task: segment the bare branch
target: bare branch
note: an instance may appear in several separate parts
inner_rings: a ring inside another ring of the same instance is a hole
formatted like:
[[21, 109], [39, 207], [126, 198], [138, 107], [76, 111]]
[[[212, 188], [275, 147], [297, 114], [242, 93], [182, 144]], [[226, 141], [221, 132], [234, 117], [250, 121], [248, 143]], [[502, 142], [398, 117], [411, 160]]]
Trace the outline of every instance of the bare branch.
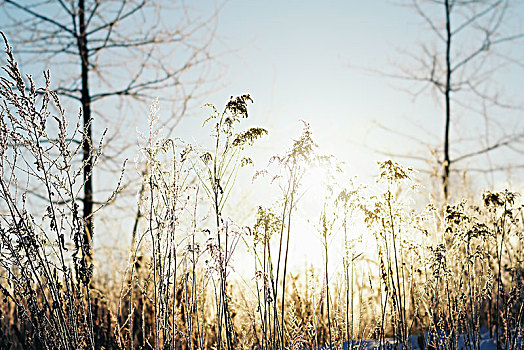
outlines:
[[516, 135], [504, 141], [501, 141], [484, 148], [480, 150], [459, 156], [452, 160], [450, 162], [455, 163], [463, 160], [469, 158], [481, 155], [502, 147], [507, 146], [511, 144], [519, 141], [524, 140], [524, 133], [522, 134]]
[[51, 18], [45, 16], [32, 10], [28, 7], [27, 6], [23, 6], [14, 1], [10, 0], [3, 0], [7, 3], [14, 6], [19, 9], [33, 16], [46, 22], [56, 26], [72, 35], [76, 38], [76, 33], [66, 26], [62, 24]]
[[524, 164], [511, 164], [513, 165], [502, 166], [498, 166], [486, 168], [478, 168], [474, 167], [462, 168], [456, 168], [452, 169], [453, 172], [460, 173], [466, 172], [487, 173], [498, 172], [509, 171], [512, 169], [524, 169]]
[[421, 8], [417, 0], [413, 0], [413, 4], [416, 10], [423, 19], [428, 23], [430, 27], [433, 31], [438, 37], [441, 41], [445, 42], [445, 38], [437, 27], [424, 11]]
[[460, 32], [474, 22], [493, 11], [494, 10], [499, 7], [503, 0], [499, 0], [479, 13], [469, 18], [452, 31], [453, 36], [454, 35]]
[[[125, 13], [123, 11], [127, 2], [126, 0], [122, 1], [122, 5], [117, 13], [117, 14], [113, 20], [106, 23], [86, 33], [87, 36], [90, 36], [102, 30], [108, 30], [106, 36], [107, 41], [111, 35], [114, 25], [131, 16], [137, 12], [145, 6], [146, 2], [143, 1]], [[91, 14], [97, 13], [94, 10]], [[88, 23], [89, 24], [91, 17]]]

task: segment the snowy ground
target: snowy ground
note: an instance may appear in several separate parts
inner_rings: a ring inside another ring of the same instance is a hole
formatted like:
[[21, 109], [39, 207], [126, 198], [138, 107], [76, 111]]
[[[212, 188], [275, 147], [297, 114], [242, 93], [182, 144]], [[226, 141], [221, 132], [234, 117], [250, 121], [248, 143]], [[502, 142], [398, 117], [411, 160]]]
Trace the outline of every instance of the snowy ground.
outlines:
[[[367, 350], [380, 349], [379, 342], [375, 340], [364, 340], [353, 343], [353, 349], [358, 350]], [[495, 339], [490, 339], [488, 334], [490, 333], [486, 332], [481, 335], [480, 350], [496, 350], [496, 343]], [[410, 341], [409, 350], [424, 350], [419, 347], [419, 340], [417, 336], [411, 336]], [[474, 349], [472, 346], [466, 347], [463, 337], [461, 337], [459, 341], [457, 350], [461, 350]], [[382, 349], [395, 349], [395, 341], [391, 339], [387, 341], [389, 344], [385, 346], [382, 346]], [[350, 350], [350, 343], [344, 343], [343, 350]], [[328, 346], [323, 346], [318, 348], [318, 350], [328, 350]], [[399, 350], [401, 350], [403, 346], [399, 345]]]

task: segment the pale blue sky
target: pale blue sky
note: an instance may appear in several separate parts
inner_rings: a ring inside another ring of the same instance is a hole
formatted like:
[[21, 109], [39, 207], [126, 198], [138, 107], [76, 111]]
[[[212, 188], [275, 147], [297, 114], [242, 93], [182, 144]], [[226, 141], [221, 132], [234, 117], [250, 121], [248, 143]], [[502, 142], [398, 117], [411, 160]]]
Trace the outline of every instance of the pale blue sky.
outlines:
[[[421, 43], [431, 46], [438, 45], [423, 21], [411, 6], [400, 6], [410, 1], [231, 1], [227, 2], [219, 17], [217, 49], [232, 48], [235, 52], [221, 58], [227, 67], [222, 90], [209, 96], [209, 101], [221, 107], [230, 95], [250, 93], [255, 101], [251, 109], [254, 122], [268, 127], [271, 133], [270, 141], [259, 146], [277, 149], [289, 138], [299, 134], [299, 118], [311, 123], [315, 137], [325, 152], [334, 153], [349, 163], [358, 175], [369, 175], [375, 172], [375, 160], [384, 158], [371, 153], [373, 147], [399, 153], [425, 148], [415, 144], [408, 139], [377, 131], [374, 121], [413, 135], [433, 146], [439, 146], [443, 132], [442, 98], [428, 89], [416, 98], [400, 89], [409, 86], [404, 82], [365, 72], [364, 68], [395, 73], [398, 65], [406, 65], [408, 60], [401, 52], [419, 54]], [[503, 72], [502, 89], [521, 105], [524, 99], [511, 91], [521, 91], [524, 69]], [[506, 118], [517, 127], [524, 128], [523, 116], [496, 111], [496, 118]], [[510, 10], [507, 19], [513, 19], [515, 27], [524, 29], [518, 19], [522, 19], [522, 4]], [[512, 58], [523, 58], [522, 41], [511, 46]], [[484, 130], [469, 119], [459, 128]], [[188, 119], [180, 128], [190, 131], [197, 126]], [[422, 127], [414, 127], [412, 121]]]
[[[372, 148], [398, 153], [417, 152], [424, 157], [429, 154], [428, 149], [412, 140], [378, 130], [375, 121], [436, 147], [441, 143], [444, 122], [441, 96], [427, 90], [416, 98], [402, 90], [410, 84], [367, 72], [362, 68], [393, 73], [400, 64], [416, 72], [416, 67], [400, 52], [418, 54], [421, 44], [441, 48], [412, 7], [399, 5], [411, 1], [367, 0], [324, 1], [266, 0], [228, 0], [220, 12], [212, 54], [217, 54], [216, 64], [211, 66], [211, 74], [221, 73], [220, 81], [214, 83], [202, 102], [214, 103], [220, 110], [232, 95], [250, 93], [255, 102], [250, 108], [249, 124], [266, 127], [270, 134], [257, 144], [255, 169], [263, 168], [271, 155], [283, 152], [301, 132], [301, 119], [311, 123], [313, 136], [324, 153], [332, 153], [350, 166], [348, 177], [358, 175], [368, 179], [376, 173], [376, 161], [387, 157], [373, 153]], [[500, 78], [494, 86], [517, 103], [524, 105], [524, 68], [501, 70]], [[200, 128], [208, 112], [193, 105], [191, 117], [183, 120], [171, 136], [202, 143], [209, 132]], [[463, 123], [452, 128], [452, 137], [470, 138], [474, 143], [484, 131], [484, 119], [467, 109], [458, 108], [454, 111]], [[506, 126], [509, 131], [524, 132], [524, 116], [522, 111], [511, 112], [494, 109], [491, 120]], [[108, 226], [114, 227], [119, 218], [124, 232], [128, 232], [135, 208], [126, 203], [125, 210], [109, 216]], [[524, 1], [508, 10], [509, 25], [523, 33]], [[512, 58], [524, 63], [524, 41], [502, 48]], [[129, 125], [128, 137], [135, 138], [135, 129], [147, 129], [147, 106], [140, 106], [145, 115], [136, 119], [144, 123]], [[522, 158], [506, 148], [491, 160], [517, 163]], [[211, 12], [216, 4], [214, 0], [186, 2], [204, 14]], [[489, 181], [500, 186], [506, 175], [494, 178], [474, 175], [479, 187], [485, 187]], [[95, 175], [95, 185], [99, 188], [108, 180], [107, 174], [98, 171]], [[257, 196], [250, 196], [251, 203], [242, 203], [246, 210], [254, 209], [263, 199]], [[247, 178], [239, 179], [239, 191], [252, 191]], [[522, 184], [522, 171], [512, 173], [512, 182]], [[169, 107], [160, 105], [160, 116], [169, 118]], [[51, 77], [64, 73], [59, 65], [51, 68]], [[495, 127], [488, 143], [498, 141]], [[452, 158], [460, 151], [452, 144]], [[466, 107], [473, 107], [470, 101], [465, 99]], [[421, 165], [405, 160], [405, 165]], [[120, 106], [108, 106], [109, 112]], [[136, 172], [132, 164], [127, 171]], [[250, 178], [253, 170], [247, 169]], [[314, 237], [309, 242], [318, 243]]]
[[[255, 102], [251, 108], [253, 123], [269, 128], [270, 135], [256, 146], [262, 152], [255, 167], [262, 168], [270, 155], [281, 152], [290, 145], [290, 139], [300, 135], [300, 119], [308, 121], [322, 152], [334, 154], [349, 165], [348, 177], [358, 174], [367, 183], [377, 172], [376, 161], [387, 157], [373, 152], [372, 148], [398, 153], [413, 152], [425, 157], [429, 155], [428, 149], [410, 139], [377, 130], [374, 121], [381, 123], [435, 147], [441, 144], [444, 123], [442, 95], [431, 93], [430, 89], [416, 98], [402, 90], [411, 84], [367, 72], [363, 68], [387, 72], [397, 72], [396, 65], [410, 65], [402, 52], [419, 53], [420, 44], [438, 45], [412, 7], [399, 5], [400, 1], [231, 1], [227, 3], [220, 15], [218, 33], [222, 43], [239, 51], [223, 58], [229, 68], [224, 80], [224, 88], [210, 97], [210, 102], [222, 106], [230, 95], [250, 93]], [[294, 263], [300, 267], [303, 262], [319, 263], [318, 242], [314, 227], [316, 214], [323, 199], [320, 191], [311, 190], [301, 204], [295, 217], [295, 230], [301, 234], [301, 238], [292, 242], [292, 251], [301, 256]], [[500, 85], [517, 103], [524, 104], [521, 93], [524, 89], [524, 69], [504, 71]], [[465, 123], [456, 127], [466, 131], [459, 133], [452, 129], [452, 135], [468, 137], [484, 131], [482, 120], [457, 107], [456, 111], [463, 119]], [[524, 114], [494, 110], [496, 119], [516, 126], [516, 132], [524, 132]], [[494, 178], [475, 175], [471, 180], [478, 186], [485, 187], [491, 181], [499, 187], [507, 174]], [[524, 41], [512, 47], [513, 58], [524, 58]], [[520, 159], [515, 153], [505, 151], [494, 156], [516, 162]], [[180, 126], [190, 133], [197, 128], [197, 124], [188, 119]], [[396, 159], [407, 165], [422, 165], [403, 159]], [[522, 183], [522, 171], [512, 181]], [[264, 196], [254, 196], [257, 203], [264, 203]], [[241, 183], [240, 189], [248, 189], [246, 181]], [[267, 188], [263, 188], [259, 193], [267, 195]], [[317, 179], [310, 179], [306, 187]], [[429, 197], [424, 189], [422, 197]], [[520, 6], [518, 15], [524, 15]]]
[[[211, 91], [192, 106], [191, 115], [198, 117], [184, 119], [172, 136], [200, 141], [205, 133], [201, 132], [200, 121], [205, 118], [206, 111], [200, 111], [197, 104], [209, 102], [221, 108], [231, 95], [250, 93], [255, 102], [250, 109], [253, 123], [267, 127], [271, 136], [259, 146], [267, 157], [286, 146], [286, 141], [300, 133], [299, 118], [310, 122], [315, 136], [324, 151], [336, 154], [342, 160], [347, 161], [357, 175], [369, 175], [375, 172], [375, 160], [384, 158], [373, 153], [371, 149], [376, 148], [397, 153], [419, 150], [426, 156], [428, 148], [390, 133], [377, 132], [376, 122], [411, 135], [433, 147], [440, 146], [443, 132], [442, 97], [428, 89], [416, 99], [401, 89], [410, 86], [404, 82], [369, 73], [365, 69], [395, 73], [400, 65], [411, 71], [419, 70], [405, 54], [420, 55], [422, 44], [443, 50], [443, 46], [430, 33], [427, 26], [407, 0], [276, 1], [232, 0], [222, 2], [215, 0], [200, 0], [185, 3], [204, 18], [220, 6], [215, 40], [211, 53], [217, 57], [215, 63], [210, 66], [211, 76], [220, 76], [220, 80], [211, 84]], [[514, 102], [524, 105], [520, 92], [524, 88], [523, 67], [501, 71], [495, 87]], [[469, 137], [483, 133], [483, 119], [454, 105], [455, 118], [462, 120], [462, 125], [452, 125], [452, 139]], [[515, 0], [507, 12], [505, 25], [517, 32], [524, 32], [524, 3]], [[490, 117], [508, 126], [508, 130], [524, 130], [522, 113], [496, 110]], [[511, 58], [524, 62], [524, 41], [501, 48]], [[57, 79], [66, 69], [61, 65], [50, 66], [52, 79]], [[458, 51], [475, 41], [456, 37]], [[179, 15], [166, 14], [163, 24], [178, 23]], [[431, 14], [438, 25], [442, 23], [443, 8]], [[169, 118], [169, 106], [161, 106], [161, 116]], [[496, 155], [514, 162], [511, 152]], [[492, 139], [485, 142], [495, 142], [499, 139], [495, 131], [490, 131]], [[145, 115], [142, 124], [135, 126], [143, 130], [147, 124]], [[39, 66], [34, 72], [26, 65], [24, 69], [38, 76]], [[129, 110], [124, 108], [113, 112], [127, 114]], [[102, 127], [99, 119], [95, 124], [97, 131]], [[461, 150], [452, 148], [452, 157]], [[148, 111], [147, 106], [143, 105], [137, 110]], [[473, 103], [464, 97], [465, 104]], [[111, 111], [113, 106], [109, 105], [106, 110]]]

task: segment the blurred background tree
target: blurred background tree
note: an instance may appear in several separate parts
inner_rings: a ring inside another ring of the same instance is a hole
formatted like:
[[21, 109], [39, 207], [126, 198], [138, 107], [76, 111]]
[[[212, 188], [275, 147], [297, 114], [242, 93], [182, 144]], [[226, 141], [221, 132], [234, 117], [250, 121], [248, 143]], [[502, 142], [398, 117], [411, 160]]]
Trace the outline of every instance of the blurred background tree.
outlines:
[[[450, 182], [453, 173], [479, 172], [491, 174], [513, 168], [523, 167], [524, 163], [513, 163], [510, 154], [518, 156], [524, 154], [524, 105], [519, 97], [504, 88], [504, 79], [510, 68], [523, 68], [523, 61], [512, 53], [516, 46], [523, 44], [524, 32], [517, 17], [512, 10], [514, 0], [484, 0], [480, 1], [458, 0], [412, 0], [411, 5], [436, 40], [420, 43], [418, 52], [403, 53], [403, 62], [399, 65], [400, 73], [386, 75], [410, 83], [406, 90], [416, 98], [422, 94], [431, 94], [442, 107], [443, 131], [440, 146], [436, 147], [420, 140], [419, 135], [404, 135], [411, 139], [420, 142], [430, 149], [431, 155], [385, 153], [391, 156], [401, 156], [430, 164], [432, 175], [439, 178], [443, 200], [447, 202], [452, 194]], [[385, 126], [381, 127], [398, 134], [398, 129]], [[474, 165], [483, 157], [486, 162], [479, 166]], [[428, 122], [420, 119], [417, 124], [425, 126]], [[467, 161], [471, 162], [466, 166], [459, 166]], [[507, 153], [496, 153], [504, 149]]]
[[103, 158], [104, 170], [114, 174], [120, 170], [123, 160], [122, 154], [136, 143], [136, 137], [129, 137], [129, 127], [137, 128], [136, 118], [146, 113], [129, 113], [131, 106], [129, 99], [141, 101], [146, 108], [156, 96], [171, 112], [171, 117], [160, 125], [170, 133], [184, 115], [193, 100], [197, 100], [206, 81], [210, 78], [206, 65], [213, 60], [210, 50], [216, 28], [219, 7], [212, 5], [207, 13], [198, 12], [182, 2], [143, 0], [129, 0], [27, 1], [5, 0], [0, 6], [1, 15], [5, 20], [2, 27], [23, 65], [38, 65], [41, 70], [52, 69], [53, 87], [61, 96], [69, 98], [81, 108], [83, 115], [83, 139], [75, 141], [82, 144], [84, 172], [83, 197], [83, 215], [88, 242], [92, 242], [95, 193], [93, 182], [93, 152], [105, 133], [104, 126], [111, 125], [111, 132], [106, 138]]

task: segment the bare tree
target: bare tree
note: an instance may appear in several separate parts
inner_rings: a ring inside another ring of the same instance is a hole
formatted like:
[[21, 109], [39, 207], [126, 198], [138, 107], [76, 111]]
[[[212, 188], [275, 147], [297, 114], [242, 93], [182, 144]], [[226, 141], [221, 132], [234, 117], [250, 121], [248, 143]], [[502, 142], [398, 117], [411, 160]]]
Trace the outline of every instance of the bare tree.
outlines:
[[[101, 102], [116, 97], [128, 97], [149, 102], [156, 96], [175, 103], [173, 115], [167, 126], [174, 127], [186, 110], [188, 103], [197, 93], [197, 89], [204, 80], [202, 71], [195, 70], [210, 60], [209, 50], [213, 38], [215, 21], [218, 9], [213, 7], [207, 18], [193, 18], [193, 11], [183, 4], [150, 0], [62, 0], [26, 1], [4, 0], [0, 8], [5, 19], [3, 29], [10, 38], [18, 55], [23, 59], [52, 66], [54, 75], [59, 81], [56, 92], [79, 103], [83, 113], [83, 132], [85, 136], [81, 142], [83, 151], [84, 175], [83, 215], [86, 239], [92, 245], [94, 204], [92, 174], [94, 140], [93, 133], [93, 122], [95, 114], [97, 121], [103, 116]], [[113, 125], [124, 121], [111, 115]]]
[[[457, 163], [483, 155], [488, 157], [493, 151], [508, 148], [521, 154], [524, 150], [518, 148], [524, 141], [524, 124], [522, 118], [523, 105], [516, 104], [508, 95], [501, 99], [501, 90], [500, 75], [511, 66], [523, 68], [523, 63], [510, 52], [511, 45], [522, 44], [524, 33], [511, 13], [511, 7], [519, 5], [510, 0], [412, 0], [413, 7], [428, 27], [436, 41], [420, 44], [420, 53], [408, 54], [408, 63], [402, 66], [400, 74], [388, 74], [394, 78], [404, 79], [415, 83], [415, 90], [408, 90], [416, 96], [430, 89], [437, 92], [438, 99], [444, 106], [444, 129], [441, 146], [435, 153], [439, 163], [443, 197], [446, 202], [450, 195], [450, 174]], [[483, 121], [484, 127], [483, 134], [479, 140], [477, 128], [469, 134], [460, 129], [474, 129], [473, 125], [479, 125]], [[499, 165], [477, 170], [482, 171], [493, 171], [505, 168]], [[457, 127], [461, 120], [463, 128]], [[410, 158], [419, 158], [411, 154]], [[459, 133], [463, 134], [453, 139]]]

